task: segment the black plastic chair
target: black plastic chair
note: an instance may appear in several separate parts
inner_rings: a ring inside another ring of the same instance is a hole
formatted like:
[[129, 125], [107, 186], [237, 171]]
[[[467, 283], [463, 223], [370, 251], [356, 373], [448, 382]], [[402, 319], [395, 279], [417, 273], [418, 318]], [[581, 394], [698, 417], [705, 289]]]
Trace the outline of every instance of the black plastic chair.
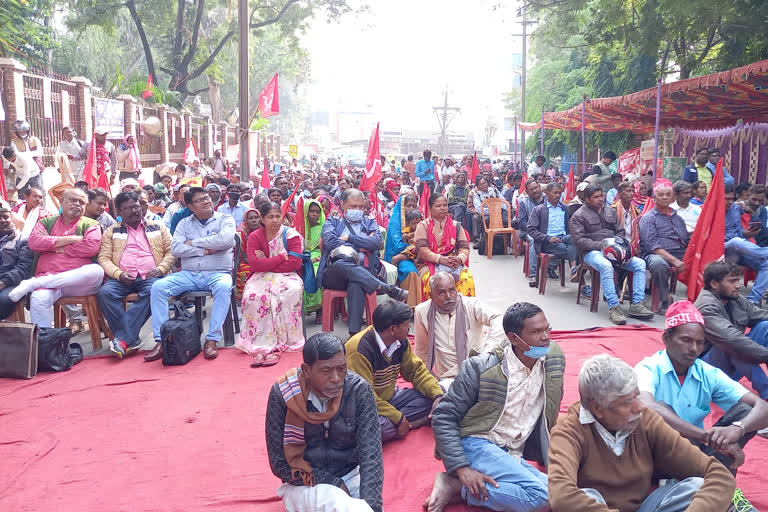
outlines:
[[[235, 292], [237, 279], [237, 271], [239, 260], [241, 247], [240, 238], [234, 235], [235, 244], [233, 250], [232, 287], [231, 291], [230, 306], [226, 319], [223, 326], [223, 340], [226, 346], [232, 346], [235, 342], [235, 334], [240, 332], [240, 322], [237, 310], [237, 300], [235, 296]], [[212, 293], [208, 291], [189, 291], [180, 295], [179, 299], [183, 301], [194, 301], [194, 312], [201, 334], [203, 331], [203, 316], [206, 297], [212, 297]]]

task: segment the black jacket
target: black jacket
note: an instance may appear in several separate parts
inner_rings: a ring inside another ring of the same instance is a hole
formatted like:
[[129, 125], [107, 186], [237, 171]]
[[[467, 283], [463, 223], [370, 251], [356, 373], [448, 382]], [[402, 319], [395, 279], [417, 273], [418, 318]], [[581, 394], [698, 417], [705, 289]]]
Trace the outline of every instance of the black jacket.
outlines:
[[[542, 250], [543, 243], [549, 243], [550, 236], [547, 235], [549, 212], [548, 205], [548, 201], [534, 207], [528, 220], [527, 231], [528, 235], [533, 238], [535, 250], [539, 254]], [[559, 202], [558, 207], [562, 208], [565, 214], [564, 219], [564, 223], [565, 235], [570, 233], [569, 223], [571, 215], [570, 209], [564, 204]]]
[[31, 273], [33, 258], [33, 253], [28, 247], [27, 239], [22, 239], [19, 231], [14, 230], [14, 232], [10, 234], [0, 238], [0, 280], [8, 287], [16, 287], [21, 281], [30, 277]]
[[[348, 371], [346, 376], [342, 393], [342, 402], [336, 415], [330, 420], [328, 429], [322, 424], [304, 423], [305, 447], [304, 458], [311, 466], [317, 483], [334, 485], [340, 488], [343, 483], [341, 477], [360, 465], [360, 497], [376, 512], [382, 512], [383, 466], [381, 436], [376, 402], [372, 390], [367, 382], [355, 373]], [[285, 457], [283, 446], [283, 437], [287, 407], [276, 382], [269, 393], [266, 418], [266, 442], [272, 473], [286, 483], [299, 486], [303, 485], [301, 479], [294, 478]], [[309, 411], [318, 412], [308, 400], [307, 407]]]

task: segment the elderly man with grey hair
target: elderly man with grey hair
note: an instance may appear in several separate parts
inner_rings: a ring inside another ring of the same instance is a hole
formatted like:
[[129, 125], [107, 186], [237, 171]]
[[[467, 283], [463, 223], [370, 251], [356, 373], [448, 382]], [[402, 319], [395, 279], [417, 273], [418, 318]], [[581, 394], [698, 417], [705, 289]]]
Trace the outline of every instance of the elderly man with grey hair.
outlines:
[[440, 385], [447, 389], [458, 374], [461, 365], [468, 357], [496, 347], [507, 339], [502, 326], [503, 314], [488, 306], [475, 297], [465, 297], [458, 293], [453, 275], [447, 272], [436, 272], [429, 280], [431, 299], [416, 306], [414, 314], [414, 352], [426, 365], [439, 381]]
[[[552, 431], [549, 453], [549, 497], [553, 512], [607, 512], [611, 510], [646, 512], [704, 512], [725, 511], [729, 506], [735, 487], [734, 478], [722, 464], [702, 452], [668, 425], [658, 414], [646, 408], [639, 398], [638, 379], [632, 368], [621, 360], [603, 353], [585, 361], [579, 373], [578, 384], [581, 401], [571, 406]], [[652, 491], [654, 475], [661, 475], [675, 480]]]
[[693, 233], [701, 213], [701, 206], [691, 203], [693, 191], [692, 184], [685, 181], [679, 180], [673, 186], [673, 194], [675, 201], [670, 206], [685, 222], [686, 228], [689, 234]]
[[323, 288], [346, 291], [349, 311], [349, 334], [353, 335], [361, 330], [365, 296], [372, 293], [382, 292], [396, 300], [404, 302], [409, 292], [386, 282], [386, 271], [379, 260], [382, 241], [381, 231], [375, 220], [365, 215], [363, 211], [365, 200], [363, 193], [357, 189], [349, 188], [340, 195], [343, 218], [331, 217], [327, 218], [321, 233], [322, 251], [316, 277]]

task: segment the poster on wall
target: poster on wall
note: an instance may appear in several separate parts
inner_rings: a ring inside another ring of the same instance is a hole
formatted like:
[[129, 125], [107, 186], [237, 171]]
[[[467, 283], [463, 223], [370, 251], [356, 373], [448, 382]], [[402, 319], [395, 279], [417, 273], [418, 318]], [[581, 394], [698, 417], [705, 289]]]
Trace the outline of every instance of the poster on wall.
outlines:
[[69, 91], [62, 89], [61, 94], [62, 121], [62, 126], [70, 126], [70, 111], [69, 113], [70, 104]]
[[108, 130], [108, 139], [117, 139], [121, 140], [125, 137], [124, 130], [124, 109], [122, 101], [102, 98], [94, 98], [95, 118], [95, 126]]

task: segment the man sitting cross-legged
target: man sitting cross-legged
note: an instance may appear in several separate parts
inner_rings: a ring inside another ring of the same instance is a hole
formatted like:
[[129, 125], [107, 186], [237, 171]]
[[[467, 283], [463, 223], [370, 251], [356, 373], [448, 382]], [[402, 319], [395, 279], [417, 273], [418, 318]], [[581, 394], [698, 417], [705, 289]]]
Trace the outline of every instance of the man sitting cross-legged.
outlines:
[[[671, 305], [666, 313], [665, 331], [662, 336], [666, 349], [642, 360], [635, 367], [641, 399], [648, 408], [656, 412], [675, 430], [701, 448], [703, 452], [718, 459], [735, 474], [736, 468], [744, 462], [743, 446], [755, 435], [756, 431], [768, 426], [768, 405], [720, 370], [699, 359], [705, 344], [704, 318], [690, 301], [679, 301]], [[704, 429], [704, 418], [709, 414], [712, 401], [719, 406], [725, 413], [712, 428]], [[746, 510], [740, 505], [748, 503], [738, 489], [734, 496], [734, 506], [738, 510]]]
[[564, 356], [558, 345], [550, 340], [550, 326], [544, 313], [538, 306], [528, 303], [516, 303], [504, 313], [503, 325], [507, 340], [491, 352], [469, 358], [462, 366], [460, 372], [433, 414], [433, 425], [437, 453], [442, 459], [446, 472], [437, 474], [432, 492], [423, 505], [430, 512], [439, 512], [449, 504], [463, 500], [468, 504], [496, 510], [522, 512], [548, 509], [547, 476], [523, 459], [534, 460], [546, 466], [548, 462], [549, 431], [556, 421], [563, 393]]
[[[447, 388], [459, 372], [460, 365], [472, 353], [479, 353], [486, 347], [494, 347], [506, 338], [501, 327], [501, 314], [484, 304], [475, 297], [465, 297], [457, 292], [454, 276], [447, 272], [437, 272], [430, 280], [431, 299], [416, 306], [414, 314], [414, 342], [413, 351], [426, 365], [429, 370], [439, 379], [442, 387]], [[488, 327], [488, 333], [484, 336], [483, 327]]]
[[162, 357], [161, 326], [169, 319], [168, 298], [190, 291], [210, 291], [213, 296], [208, 333], [205, 338], [204, 355], [205, 359], [215, 359], [218, 355], [217, 342], [221, 340], [223, 326], [231, 304], [233, 254], [235, 223], [232, 216], [214, 211], [211, 199], [203, 188], [193, 186], [185, 194], [185, 201], [194, 214], [180, 221], [173, 236], [171, 247], [171, 255], [181, 258], [181, 270], [156, 281], [151, 287], [151, 310], [153, 333], [156, 344], [152, 351], [145, 354], [145, 361], [153, 361]]
[[[413, 353], [408, 338], [412, 315], [410, 308], [405, 304], [393, 301], [387, 301], [378, 306], [373, 313], [373, 325], [349, 339], [346, 343], [347, 362], [349, 369], [361, 376], [372, 386], [377, 402], [382, 441], [405, 437], [410, 430], [422, 426], [428, 422], [435, 407], [443, 395], [443, 391], [422, 361]], [[398, 389], [396, 382], [399, 376], [413, 384], [413, 388]]]
[[267, 449], [272, 473], [284, 482], [276, 491], [288, 512], [331, 510], [342, 512], [382, 511], [383, 464], [380, 431], [376, 402], [370, 386], [363, 378], [347, 369], [344, 343], [332, 333], [320, 333], [309, 338], [303, 348], [303, 363], [299, 369], [291, 369], [274, 384], [269, 394], [266, 416], [266, 433]]
[[[36, 253], [33, 265], [34, 277], [23, 281], [9, 293], [9, 298], [15, 303], [28, 293], [32, 292], [30, 304], [30, 315], [31, 321], [41, 327], [53, 327], [53, 304], [61, 297], [93, 295], [99, 290], [104, 274], [102, 267], [93, 262], [101, 244], [101, 230], [98, 222], [83, 215], [88, 200], [87, 196], [81, 189], [71, 188], [63, 193], [61, 205], [62, 211], [61, 215], [47, 217], [38, 221], [29, 238], [29, 248]], [[98, 322], [90, 317], [91, 329], [98, 329]]]
[[[109, 278], [99, 291], [99, 304], [114, 335], [109, 348], [120, 359], [142, 347], [139, 332], [150, 315], [150, 301], [152, 285], [172, 269], [176, 258], [171, 254], [171, 234], [162, 222], [143, 220], [142, 207], [137, 193], [132, 191], [118, 194], [115, 200], [115, 207], [122, 220], [106, 229], [103, 235], [98, 260]], [[126, 296], [133, 293], [138, 294], [138, 299], [124, 311], [123, 302]]]
[[[603, 512], [616, 511], [659, 512], [705, 512], [724, 511], [728, 508], [735, 489], [735, 479], [719, 461], [706, 455], [671, 427], [656, 413], [647, 409], [639, 398], [638, 379], [632, 368], [621, 360], [602, 353], [585, 361], [579, 373], [578, 382], [580, 401], [570, 406], [566, 415], [561, 417], [553, 429], [549, 455], [549, 496], [553, 512]], [[653, 491], [653, 478], [660, 474], [675, 480]]]

